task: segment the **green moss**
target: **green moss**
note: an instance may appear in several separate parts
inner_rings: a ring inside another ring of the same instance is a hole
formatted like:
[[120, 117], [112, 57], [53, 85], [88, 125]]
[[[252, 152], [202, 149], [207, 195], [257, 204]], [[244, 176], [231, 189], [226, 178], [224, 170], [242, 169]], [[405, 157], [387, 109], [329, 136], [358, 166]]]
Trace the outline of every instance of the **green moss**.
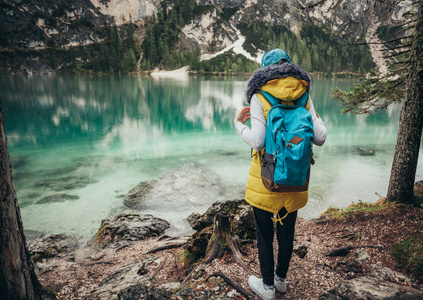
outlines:
[[182, 265], [187, 266], [189, 266], [196, 262], [199, 258], [197, 257], [191, 252], [187, 250], [185, 250], [180, 254], [178, 259]]
[[371, 212], [386, 208], [386, 205], [382, 204], [383, 205], [375, 203], [376, 204], [374, 204], [362, 202], [361, 200], [357, 203], [353, 203], [346, 208], [345, 209], [341, 209], [332, 207], [330, 207], [321, 215], [321, 219], [344, 219], [358, 212]]
[[417, 232], [414, 236], [408, 239], [403, 240], [393, 244], [391, 248], [391, 254], [395, 261], [402, 266], [407, 273], [412, 274], [415, 278], [419, 280], [423, 280], [423, 232]]
[[102, 240], [103, 240], [106, 235], [107, 237], [109, 230], [108, 232], [107, 225], [104, 225], [97, 231], [96, 236], [96, 241], [97, 245], [100, 245]]

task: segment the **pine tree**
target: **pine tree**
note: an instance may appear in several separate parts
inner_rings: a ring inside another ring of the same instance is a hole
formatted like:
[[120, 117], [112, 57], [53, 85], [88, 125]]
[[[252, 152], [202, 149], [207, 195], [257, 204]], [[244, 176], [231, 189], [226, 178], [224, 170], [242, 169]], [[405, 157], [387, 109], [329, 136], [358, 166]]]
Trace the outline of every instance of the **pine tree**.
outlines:
[[129, 51], [129, 58], [128, 56], [129, 62], [129, 71], [135, 71], [137, 68], [137, 60], [133, 50], [131, 48]]
[[414, 203], [413, 187], [415, 178], [423, 127], [423, 0], [416, 1], [418, 9], [416, 18], [408, 22], [413, 30], [413, 35], [399, 37], [400, 45], [405, 51], [406, 56], [397, 55], [399, 61], [389, 69], [389, 73], [376, 75], [364, 80], [359, 84], [355, 85], [349, 92], [335, 91], [335, 96], [342, 101], [346, 108], [345, 112], [350, 111], [356, 113], [369, 113], [374, 110], [386, 108], [390, 104], [405, 99], [402, 107], [396, 147], [386, 199], [391, 202]]

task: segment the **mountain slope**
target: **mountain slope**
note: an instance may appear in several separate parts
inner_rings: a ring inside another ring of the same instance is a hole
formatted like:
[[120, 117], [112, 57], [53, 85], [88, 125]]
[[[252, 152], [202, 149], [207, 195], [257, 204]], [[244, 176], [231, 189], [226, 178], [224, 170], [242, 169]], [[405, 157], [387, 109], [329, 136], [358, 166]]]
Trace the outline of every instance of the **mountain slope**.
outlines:
[[[95, 57], [101, 48], [100, 44], [105, 44], [103, 52], [108, 52], [108, 60], [114, 54], [111, 50], [111, 29], [113, 24], [118, 25], [118, 39], [127, 39], [127, 24], [133, 24], [135, 44], [131, 55], [125, 48], [114, 51], [122, 56], [114, 69], [103, 70], [103, 72], [120, 72], [133, 69], [122, 66], [126, 63], [122, 55], [130, 56], [139, 61], [139, 66], [145, 70], [158, 66], [173, 69], [187, 64], [194, 65], [198, 59], [212, 56], [226, 48], [238, 49], [232, 55], [239, 53], [248, 59], [257, 61], [262, 53], [272, 47], [285, 47], [299, 58], [297, 62], [313, 65], [315, 51], [330, 57], [331, 64], [344, 66], [342, 49], [346, 44], [364, 40], [366, 33], [369, 41], [369, 27], [375, 39], [375, 30], [379, 23], [392, 27], [404, 22], [406, 14], [412, 7], [412, 1], [399, 1], [393, 8], [375, 1], [359, 0], [212, 0], [183, 0], [176, 2], [168, 0], [39, 0], [23, 0], [19, 1], [5, 0], [0, 5], [0, 20], [3, 30], [0, 40], [0, 72], [33, 71], [59, 71], [72, 65], [88, 70], [94, 70], [93, 66]], [[326, 35], [332, 42], [345, 45], [320, 45], [314, 37], [305, 35], [303, 31], [311, 26], [318, 28], [319, 35]], [[236, 43], [240, 43], [240, 29], [246, 41], [242, 47]], [[361, 72], [370, 68], [370, 64], [366, 62], [361, 70], [352, 70]], [[311, 49], [312, 44], [316, 44], [316, 49]], [[56, 58], [52, 63], [52, 52]], [[311, 48], [306, 54], [305, 48]], [[68, 49], [74, 49], [70, 55]], [[363, 53], [369, 50], [359, 50]]]

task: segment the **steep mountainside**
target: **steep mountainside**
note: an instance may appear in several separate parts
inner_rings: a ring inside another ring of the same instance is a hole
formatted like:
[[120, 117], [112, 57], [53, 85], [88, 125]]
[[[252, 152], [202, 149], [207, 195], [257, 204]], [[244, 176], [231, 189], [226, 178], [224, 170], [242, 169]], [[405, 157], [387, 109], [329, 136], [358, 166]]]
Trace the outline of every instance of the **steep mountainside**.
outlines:
[[45, 0], [41, 1], [29, 0], [4, 0], [0, 5], [0, 22], [2, 29], [2, 33], [0, 36], [0, 49], [28, 48], [61, 47], [83, 45], [93, 42], [95, 38], [101, 39], [105, 35], [100, 28], [107, 24], [112, 24], [113, 20], [112, 17], [102, 14], [89, 0]]
[[[160, 52], [158, 59], [171, 59], [170, 54], [175, 50], [191, 53], [200, 49], [202, 54], [210, 54], [218, 52], [241, 38], [239, 29], [244, 28], [243, 34], [255, 26], [261, 24], [277, 29], [273, 34], [285, 27], [299, 37], [305, 27], [310, 25], [317, 26], [329, 35], [341, 37], [349, 42], [363, 41], [370, 27], [374, 29], [376, 24], [393, 27], [404, 21], [406, 13], [412, 8], [412, 0], [399, 1], [393, 8], [374, 0], [240, 0], [185, 0], [176, 2], [167, 0], [40, 0], [4, 0], [0, 5], [0, 23], [2, 27], [2, 33], [0, 37], [0, 72], [10, 72], [22, 70], [39, 71], [57, 71], [71, 63], [72, 59], [66, 59], [68, 53], [61, 50], [79, 47], [73, 59], [76, 64], [91, 63], [99, 47], [93, 49], [91, 45], [111, 42], [111, 25], [116, 24], [119, 28], [118, 39], [125, 35], [120, 32], [129, 23], [133, 23], [135, 43], [134, 49], [136, 58], [144, 68], [151, 68], [158, 64], [153, 59], [143, 60], [143, 43], [149, 33], [151, 38], [148, 45], [158, 45]], [[256, 43], [250, 37], [249, 52], [253, 57], [266, 50], [267, 44]], [[53, 50], [58, 56], [58, 62], [53, 64], [47, 60]], [[178, 66], [185, 63], [184, 59], [173, 57], [174, 62], [168, 66]], [[155, 32], [148, 32], [151, 27], [158, 22], [166, 25], [156, 26]], [[274, 39], [280, 42], [284, 37]], [[80, 46], [87, 47], [83, 52]], [[119, 53], [126, 53], [123, 48]], [[377, 34], [372, 29], [371, 34]]]

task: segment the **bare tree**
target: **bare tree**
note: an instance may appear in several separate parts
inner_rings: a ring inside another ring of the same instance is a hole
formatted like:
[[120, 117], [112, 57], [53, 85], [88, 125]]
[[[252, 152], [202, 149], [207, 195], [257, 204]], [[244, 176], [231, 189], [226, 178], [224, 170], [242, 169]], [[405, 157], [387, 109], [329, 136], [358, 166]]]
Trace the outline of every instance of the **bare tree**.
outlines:
[[21, 217], [12, 175], [7, 146], [7, 142], [4, 125], [4, 120], [1, 102], [0, 103], [0, 293], [1, 299], [41, 299], [41, 286], [35, 274], [27, 249]]

